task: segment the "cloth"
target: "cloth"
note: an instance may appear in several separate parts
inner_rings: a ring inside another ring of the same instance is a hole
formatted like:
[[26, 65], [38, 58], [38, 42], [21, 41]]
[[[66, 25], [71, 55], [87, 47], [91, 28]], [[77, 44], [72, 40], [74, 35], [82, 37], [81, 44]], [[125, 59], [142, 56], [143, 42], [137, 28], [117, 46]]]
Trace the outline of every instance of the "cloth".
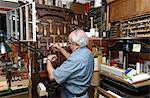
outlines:
[[[94, 67], [93, 64], [93, 56], [90, 50], [86, 47], [83, 47], [76, 50], [71, 54], [67, 60], [63, 62], [63, 64], [59, 67], [56, 68], [53, 72], [54, 77], [57, 83], [62, 85], [64, 88], [61, 93], [62, 98], [72, 98], [73, 96], [73, 94], [79, 94], [87, 90], [90, 85], [90, 82], [92, 75]], [[84, 97], [79, 97], [82, 98], [88, 98], [88, 97], [87, 93]]]

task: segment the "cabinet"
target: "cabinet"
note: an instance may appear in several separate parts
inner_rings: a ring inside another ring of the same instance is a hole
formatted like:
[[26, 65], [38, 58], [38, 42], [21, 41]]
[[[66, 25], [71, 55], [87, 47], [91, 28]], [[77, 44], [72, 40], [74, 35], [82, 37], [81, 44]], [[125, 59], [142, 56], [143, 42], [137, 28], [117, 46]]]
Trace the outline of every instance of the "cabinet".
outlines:
[[149, 4], [150, 2], [149, 0], [137, 0], [139, 1], [135, 0], [117, 0], [109, 4], [110, 8], [110, 22], [117, 20], [130, 18], [130, 17], [142, 15], [150, 12], [149, 8], [150, 8]]

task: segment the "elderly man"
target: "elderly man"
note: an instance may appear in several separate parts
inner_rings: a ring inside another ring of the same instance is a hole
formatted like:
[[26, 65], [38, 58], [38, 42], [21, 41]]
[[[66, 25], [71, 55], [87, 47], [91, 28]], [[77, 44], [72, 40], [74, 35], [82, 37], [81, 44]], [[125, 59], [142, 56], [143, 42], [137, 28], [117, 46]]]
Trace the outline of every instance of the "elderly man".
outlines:
[[61, 92], [61, 97], [64, 98], [89, 98], [88, 95], [88, 88], [90, 85], [90, 81], [92, 76], [93, 68], [93, 57], [91, 52], [86, 46], [88, 42], [88, 38], [84, 31], [82, 29], [78, 29], [72, 32], [71, 32], [68, 38], [68, 45], [72, 51], [72, 53], [71, 54], [57, 44], [55, 44], [52, 46], [60, 50], [63, 55], [68, 59], [60, 65], [61, 66], [54, 69], [51, 62], [55, 61], [56, 59], [56, 55], [49, 55], [47, 58], [47, 70], [50, 81], [51, 80], [55, 79], [58, 84], [62, 85], [63, 88]]

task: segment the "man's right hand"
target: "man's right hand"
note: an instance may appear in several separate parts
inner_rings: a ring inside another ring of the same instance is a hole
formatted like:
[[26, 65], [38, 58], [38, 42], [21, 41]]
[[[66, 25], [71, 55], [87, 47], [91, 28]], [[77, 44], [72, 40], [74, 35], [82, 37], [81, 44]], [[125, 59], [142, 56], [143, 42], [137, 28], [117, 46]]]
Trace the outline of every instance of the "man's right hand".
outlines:
[[59, 44], [60, 43], [55, 43], [52, 45], [52, 49], [55, 49], [60, 50], [61, 48]]

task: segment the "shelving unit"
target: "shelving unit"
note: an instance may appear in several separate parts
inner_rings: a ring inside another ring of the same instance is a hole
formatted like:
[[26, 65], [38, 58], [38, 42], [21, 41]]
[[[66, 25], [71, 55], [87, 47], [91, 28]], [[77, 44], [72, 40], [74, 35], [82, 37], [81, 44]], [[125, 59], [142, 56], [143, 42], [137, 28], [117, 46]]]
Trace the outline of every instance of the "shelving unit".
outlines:
[[25, 5], [23, 5], [12, 10], [7, 12], [7, 33], [8, 35], [17, 39], [21, 41], [32, 42], [36, 42], [36, 15], [35, 2], [31, 2], [33, 3], [29, 3]]
[[[113, 96], [109, 96], [108, 91], [111, 91], [123, 97], [132, 98], [132, 97], [141, 98], [145, 97], [143, 98], [149, 97], [149, 93], [150, 81], [148, 80], [138, 82], [133, 84], [126, 81], [125, 81], [123, 77], [120, 77], [115, 74], [120, 74], [118, 73], [121, 71], [117, 72], [116, 70], [114, 75], [113, 73], [116, 68], [120, 69], [120, 66], [116, 66], [112, 64], [111, 65], [111, 61], [110, 63], [104, 65], [110, 67], [111, 72], [106, 69], [104, 70], [107, 70], [107, 72], [101, 69], [100, 75], [101, 79], [100, 82], [100, 87], [98, 87], [99, 90], [103, 90], [101, 91], [103, 92], [99, 91], [98, 90], [99, 94], [104, 95], [104, 96], [109, 98], [113, 98]], [[149, 51], [144, 51], [143, 49], [149, 50], [149, 41], [150, 41], [148, 37], [117, 37], [113, 38], [108, 38], [102, 39], [102, 42], [106, 42], [107, 47], [103, 48], [107, 50], [106, 52], [108, 55], [108, 59], [111, 57], [114, 57], [111, 59], [115, 59], [117, 55], [117, 57], [119, 57], [119, 53], [116, 51], [119, 51], [120, 47], [121, 46], [116, 46], [111, 48], [113, 49], [110, 51], [114, 52], [115, 50], [115, 54], [111, 54], [111, 56], [110, 56], [109, 52], [109, 48], [108, 47], [111, 46], [116, 45], [113, 43], [116, 43], [120, 41], [123, 41], [122, 45], [127, 43], [131, 41], [131, 44], [133, 40], [133, 44], [137, 42], [141, 42], [142, 43], [141, 50], [140, 52], [135, 52], [131, 51], [133, 50], [132, 44], [127, 47], [130, 48], [128, 52], [126, 51], [127, 54], [126, 59], [127, 61], [124, 62], [130, 62], [124, 64], [128, 64], [124, 66], [128, 66], [130, 64], [128, 63], [135, 65], [138, 60], [139, 61], [143, 61], [141, 60], [149, 61]], [[149, 66], [148, 64], [147, 66], [145, 62], [143, 66], [145, 68]], [[124, 51], [123, 46], [120, 51]], [[133, 67], [130, 66], [130, 68], [135, 68], [135, 66]], [[146, 73], [150, 74], [149, 73], [148, 70]], [[115, 98], [117, 98], [116, 96]]]
[[117, 21], [115, 23], [115, 21], [111, 23], [111, 27], [112, 33], [113, 35], [110, 37], [138, 37], [136, 38], [141, 37], [148, 37], [150, 36], [149, 31], [150, 33], [150, 14], [145, 14], [145, 15], [133, 17], [123, 20]]
[[101, 7], [93, 8], [90, 9], [88, 13], [88, 24], [87, 22], [88, 29], [92, 28], [90, 26], [90, 17], [93, 17], [93, 24], [94, 28], [98, 29], [99, 35], [99, 37], [102, 37], [102, 33], [104, 29], [104, 8], [102, 5]]

